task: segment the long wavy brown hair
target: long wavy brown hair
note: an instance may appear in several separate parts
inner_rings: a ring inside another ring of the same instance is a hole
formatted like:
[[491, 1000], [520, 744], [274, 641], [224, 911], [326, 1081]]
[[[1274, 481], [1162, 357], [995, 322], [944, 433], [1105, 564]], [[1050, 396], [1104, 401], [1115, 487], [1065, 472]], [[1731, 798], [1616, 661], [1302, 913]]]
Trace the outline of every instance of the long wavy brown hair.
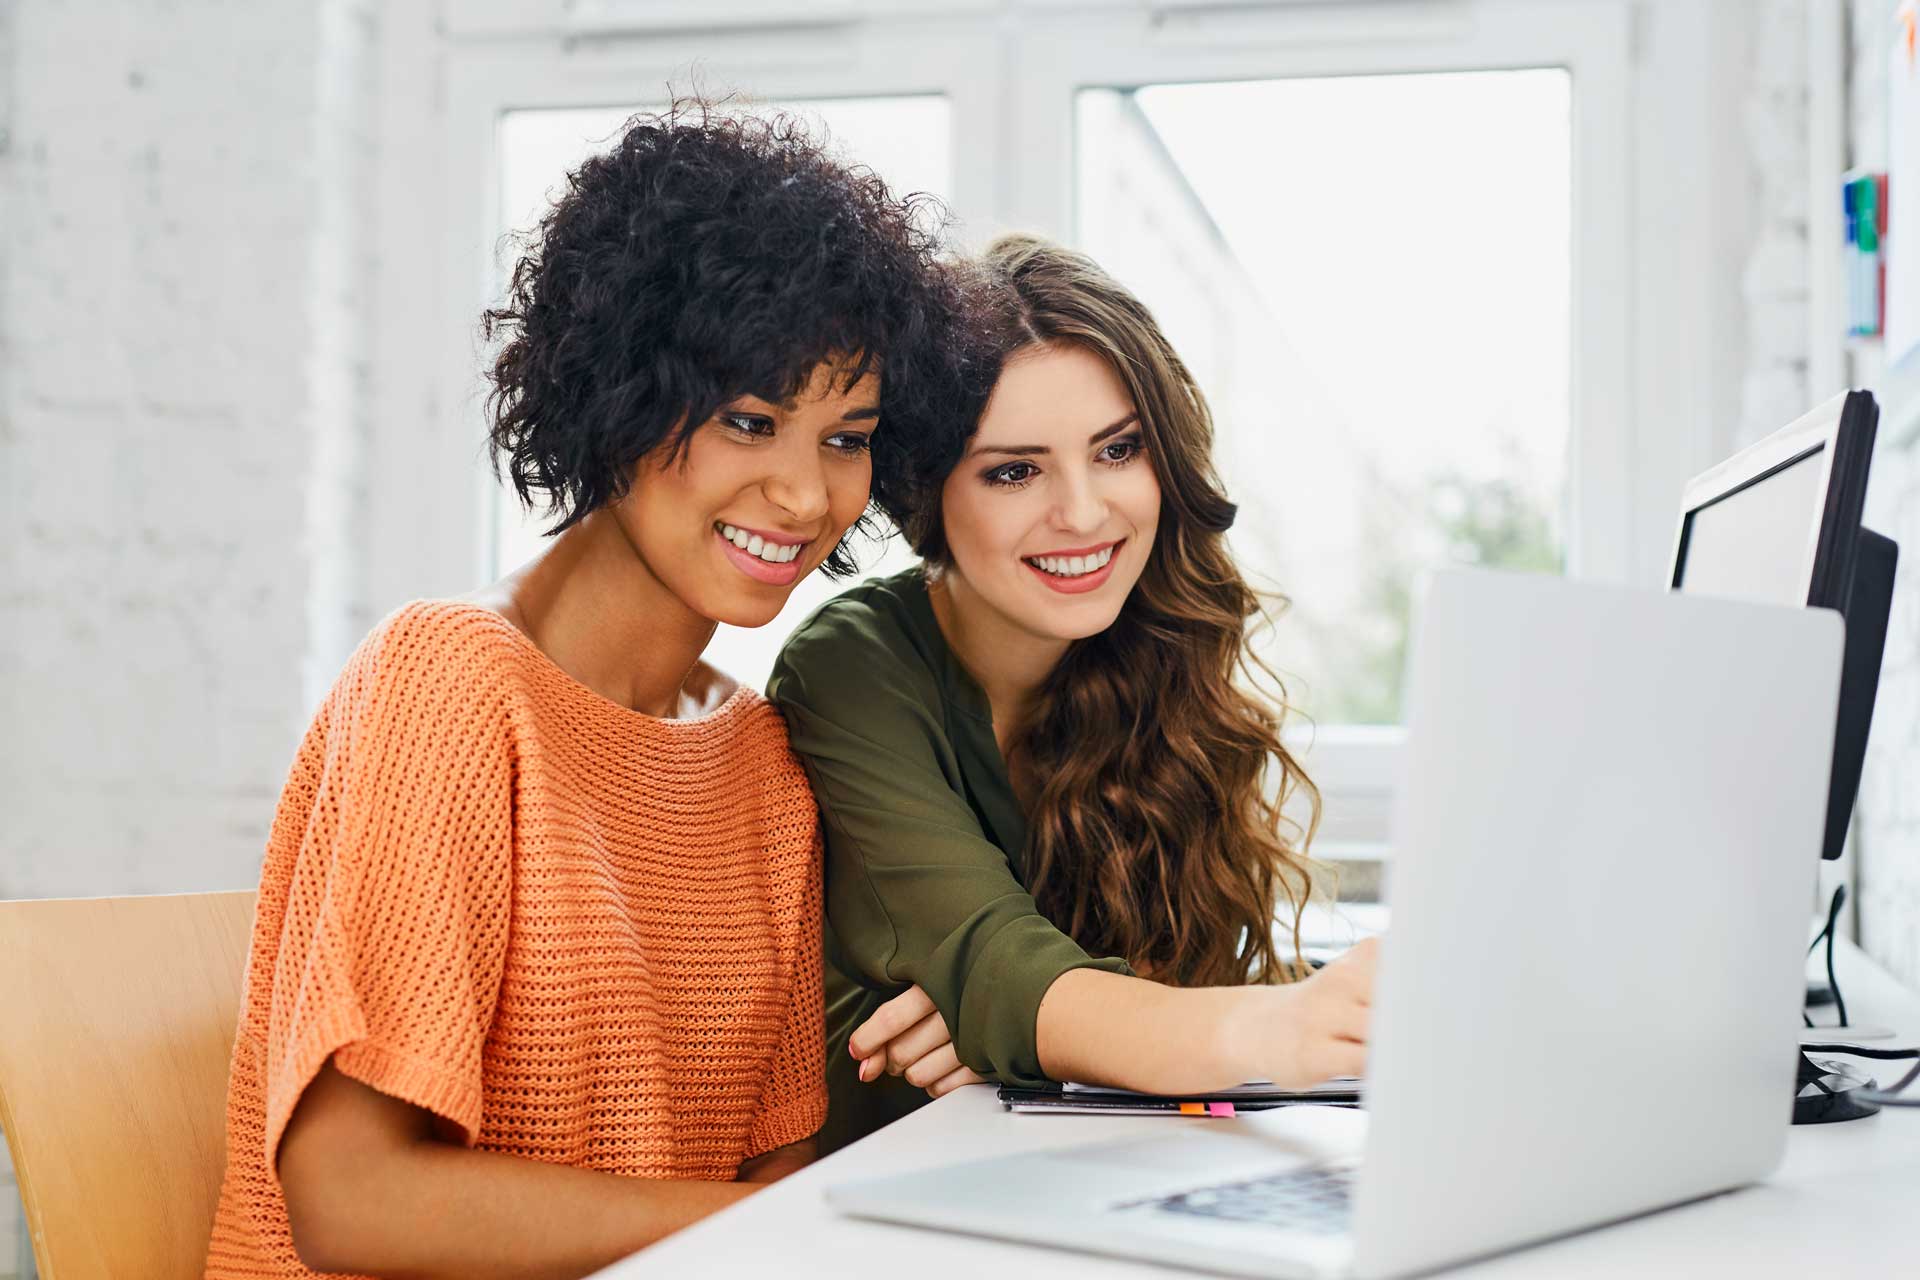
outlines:
[[[1110, 628], [1074, 643], [1040, 689], [1007, 754], [1039, 786], [1028, 820], [1029, 889], [1046, 916], [1092, 953], [1124, 956], [1141, 974], [1184, 987], [1282, 981], [1303, 976], [1297, 925], [1315, 882], [1306, 850], [1319, 820], [1320, 795], [1280, 737], [1288, 707], [1282, 682], [1248, 647], [1249, 626], [1268, 617], [1227, 551], [1224, 535], [1236, 516], [1212, 462], [1212, 416], [1199, 387], [1144, 305], [1088, 257], [1034, 236], [1006, 236], [991, 245], [978, 263], [977, 406], [1012, 354], [1037, 344], [1073, 343], [1105, 359], [1129, 389], [1162, 496], [1158, 534], [1141, 578]], [[935, 571], [948, 560], [937, 499], [944, 471], [924, 486], [905, 526], [910, 540]], [[1281, 954], [1273, 934], [1282, 905], [1293, 918], [1294, 945]], [[1297, 795], [1308, 812], [1303, 825], [1284, 811]]]

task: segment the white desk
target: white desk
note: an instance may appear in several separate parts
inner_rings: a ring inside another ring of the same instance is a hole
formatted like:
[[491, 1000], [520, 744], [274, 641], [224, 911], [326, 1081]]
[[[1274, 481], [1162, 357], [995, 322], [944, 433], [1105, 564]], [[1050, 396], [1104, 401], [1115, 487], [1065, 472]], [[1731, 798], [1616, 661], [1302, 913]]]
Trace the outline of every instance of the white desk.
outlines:
[[[602, 1272], [603, 1280], [660, 1276], [729, 1277], [969, 1276], [1074, 1278], [1099, 1276], [1192, 1275], [1180, 1270], [838, 1217], [825, 1206], [821, 1190], [831, 1184], [1018, 1151], [1072, 1145], [1158, 1131], [1177, 1124], [1235, 1125], [1243, 1121], [1013, 1115], [1001, 1109], [990, 1086], [963, 1089], [784, 1181]], [[1786, 1277], [1831, 1276], [1854, 1280], [1920, 1276], [1920, 1110], [1893, 1109], [1860, 1121], [1794, 1129], [1782, 1167], [1763, 1184], [1449, 1272], [1449, 1276], [1480, 1277]], [[1894, 1027], [1901, 1035], [1879, 1044], [1908, 1046], [1920, 1041], [1920, 1002], [1849, 946], [1838, 963], [1841, 983], [1854, 1019]], [[1874, 1062], [1869, 1073], [1886, 1085], [1912, 1064]]]

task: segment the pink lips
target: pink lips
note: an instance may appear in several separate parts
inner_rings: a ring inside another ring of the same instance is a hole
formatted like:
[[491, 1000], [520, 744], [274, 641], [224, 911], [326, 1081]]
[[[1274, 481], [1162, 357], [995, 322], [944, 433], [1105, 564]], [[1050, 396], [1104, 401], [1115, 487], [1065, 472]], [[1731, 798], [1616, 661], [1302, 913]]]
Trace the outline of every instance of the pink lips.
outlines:
[[[791, 585], [799, 576], [804, 566], [802, 556], [781, 564], [770, 563], [737, 546], [715, 528], [712, 535], [720, 542], [724, 552], [737, 568], [761, 583], [778, 586]], [[762, 531], [746, 530], [774, 543], [784, 546], [799, 545], [797, 541], [789, 537], [771, 537]]]
[[1023, 565], [1051, 590], [1063, 594], [1081, 594], [1097, 590], [1111, 578], [1122, 541], [1084, 549], [1042, 553], [1048, 556], [1071, 557], [1096, 553], [1108, 546], [1113, 547], [1114, 554], [1100, 569], [1077, 577], [1065, 578], [1048, 573], [1022, 558]]

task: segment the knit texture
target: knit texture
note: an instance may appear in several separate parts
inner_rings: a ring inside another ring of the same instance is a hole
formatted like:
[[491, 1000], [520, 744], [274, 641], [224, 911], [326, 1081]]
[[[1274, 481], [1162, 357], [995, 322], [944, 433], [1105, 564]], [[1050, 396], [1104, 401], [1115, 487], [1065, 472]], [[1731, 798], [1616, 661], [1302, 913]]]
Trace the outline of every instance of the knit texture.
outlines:
[[228, 1100], [228, 1158], [206, 1267], [208, 1277], [303, 1277], [272, 1158], [299, 1097], [329, 1056], [342, 1073], [447, 1118], [470, 1147], [638, 1177], [731, 1180], [744, 1159], [814, 1134], [824, 1116], [819, 847], [814, 802], [776, 710], [745, 687], [700, 719], [657, 720], [608, 701], [570, 678], [501, 615], [463, 602], [418, 602], [392, 615], [357, 650], [302, 741], [268, 838]]

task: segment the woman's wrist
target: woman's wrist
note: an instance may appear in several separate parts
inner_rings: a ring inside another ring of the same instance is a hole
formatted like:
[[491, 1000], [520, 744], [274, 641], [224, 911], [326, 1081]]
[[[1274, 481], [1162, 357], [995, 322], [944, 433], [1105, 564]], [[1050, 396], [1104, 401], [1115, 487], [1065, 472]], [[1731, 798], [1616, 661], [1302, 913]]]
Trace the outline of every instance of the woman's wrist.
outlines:
[[1218, 1028], [1216, 1044], [1222, 1069], [1237, 1083], [1270, 1078], [1285, 1084], [1281, 1049], [1298, 1029], [1290, 1024], [1294, 1021], [1292, 989], [1284, 986], [1250, 986], [1227, 989], [1233, 998], [1223, 1004], [1222, 1025]]
[[1260, 1074], [1257, 1068], [1257, 1032], [1265, 1012], [1259, 999], [1260, 989], [1251, 987], [1221, 988], [1221, 994], [1226, 997], [1217, 1004], [1214, 1057], [1221, 1073], [1236, 1083], [1258, 1078]]

